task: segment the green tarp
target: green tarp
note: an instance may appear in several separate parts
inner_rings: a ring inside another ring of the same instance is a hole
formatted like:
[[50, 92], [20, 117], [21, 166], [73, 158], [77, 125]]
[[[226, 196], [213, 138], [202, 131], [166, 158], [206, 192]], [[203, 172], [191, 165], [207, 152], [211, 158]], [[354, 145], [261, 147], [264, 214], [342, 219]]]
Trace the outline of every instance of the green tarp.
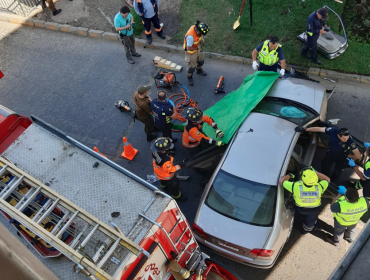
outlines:
[[[217, 124], [219, 129], [221, 129], [225, 134], [224, 139], [216, 139], [224, 141], [223, 143], [227, 144], [233, 136], [236, 131], [249, 114], [267, 93], [279, 75], [278, 73], [265, 71], [257, 71], [250, 75], [246, 76], [241, 86], [236, 90], [230, 93], [214, 105], [205, 111], [204, 114], [213, 118]], [[206, 123], [203, 128], [205, 134], [210, 138], [215, 139], [215, 131]]]

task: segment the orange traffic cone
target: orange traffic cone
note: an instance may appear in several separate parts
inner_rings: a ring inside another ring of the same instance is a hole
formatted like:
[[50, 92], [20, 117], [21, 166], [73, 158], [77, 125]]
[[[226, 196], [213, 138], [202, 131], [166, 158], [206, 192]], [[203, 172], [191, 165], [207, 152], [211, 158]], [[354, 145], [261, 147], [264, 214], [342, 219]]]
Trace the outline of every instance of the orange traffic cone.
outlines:
[[138, 152], [138, 150], [133, 148], [128, 142], [126, 137], [123, 137], [124, 150], [121, 156], [127, 159], [131, 160], [135, 157]]
[[[97, 153], [99, 153], [99, 151], [97, 147], [94, 147], [94, 151]], [[107, 158], [104, 154], [100, 153], [100, 155], [106, 158]]]

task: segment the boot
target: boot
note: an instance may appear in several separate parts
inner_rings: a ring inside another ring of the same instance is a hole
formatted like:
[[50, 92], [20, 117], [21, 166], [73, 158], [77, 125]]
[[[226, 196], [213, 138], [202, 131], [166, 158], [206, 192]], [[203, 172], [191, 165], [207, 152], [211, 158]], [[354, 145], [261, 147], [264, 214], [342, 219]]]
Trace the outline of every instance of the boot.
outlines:
[[150, 37], [151, 38], [147, 38], [147, 44], [152, 44], [152, 38]]
[[334, 242], [332, 237], [330, 235], [326, 234], [325, 237], [328, 242], [337, 247], [341, 246], [340, 245], [340, 242]]
[[161, 33], [157, 35], [159, 36], [159, 37], [163, 39], [166, 39], [166, 36], [162, 34], [164, 33]]
[[203, 69], [196, 69], [196, 73], [199, 75], [206, 76], [207, 75], [206, 72], [203, 71]]
[[193, 86], [194, 82], [193, 84], [193, 77], [191, 76], [192, 77], [188, 77], [188, 82], [190, 86]]
[[147, 141], [150, 142], [155, 139], [157, 138], [158, 134], [153, 133], [152, 135], [148, 136], [147, 137]]
[[53, 16], [55, 16], [61, 12], [63, 10], [61, 9], [57, 9], [59, 10], [55, 10], [53, 13]]
[[136, 62], [131, 58], [133, 57], [131, 57], [127, 58], [127, 59], [130, 64], [134, 64]]
[[141, 54], [137, 53], [131, 55], [134, 57], [141, 57]]

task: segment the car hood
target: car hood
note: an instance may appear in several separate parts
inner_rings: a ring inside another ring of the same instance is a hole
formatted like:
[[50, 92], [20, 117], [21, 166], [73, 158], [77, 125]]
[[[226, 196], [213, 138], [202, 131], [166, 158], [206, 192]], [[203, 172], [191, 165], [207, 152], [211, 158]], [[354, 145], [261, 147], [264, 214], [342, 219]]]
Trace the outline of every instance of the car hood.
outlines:
[[[206, 234], [208, 233], [215, 237], [215, 240], [206, 240], [209, 242], [213, 243], [217, 246], [228, 250], [216, 241], [223, 241], [227, 242], [225, 245], [229, 243], [251, 250], [255, 248], [262, 249], [264, 246], [271, 231], [272, 227], [262, 227], [243, 223], [227, 217], [216, 212], [204, 204], [203, 205], [195, 223], [203, 229]], [[214, 239], [211, 236], [210, 239]]]

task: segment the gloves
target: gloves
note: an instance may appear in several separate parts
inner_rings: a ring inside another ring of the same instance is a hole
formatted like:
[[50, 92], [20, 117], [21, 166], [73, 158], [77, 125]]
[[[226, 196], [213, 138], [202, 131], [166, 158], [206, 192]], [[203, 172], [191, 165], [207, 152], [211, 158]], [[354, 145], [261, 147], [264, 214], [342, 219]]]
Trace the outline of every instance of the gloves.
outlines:
[[366, 142], [365, 141], [364, 146], [366, 148], [370, 146], [370, 143]]
[[344, 186], [339, 186], [338, 189], [338, 193], [344, 195], [345, 195], [346, 189]]
[[223, 132], [221, 130], [217, 129], [216, 132], [216, 137], [223, 138], [225, 136]]
[[295, 175], [291, 173], [287, 174], [290, 175], [291, 179], [294, 179], [295, 177]]
[[285, 69], [281, 69], [280, 72], [280, 76], [284, 76], [285, 74]]
[[301, 126], [297, 126], [295, 129], [296, 133], [297, 132], [303, 133], [307, 131], [306, 130], [305, 128]]
[[253, 65], [252, 66], [253, 70], [257, 70], [258, 69], [258, 65], [256, 61], [253, 61]]
[[355, 167], [356, 165], [353, 159], [351, 159], [347, 158], [349, 166], [351, 167]]
[[223, 146], [225, 144], [221, 141], [216, 141], [215, 145], [221, 147], [219, 146]]

